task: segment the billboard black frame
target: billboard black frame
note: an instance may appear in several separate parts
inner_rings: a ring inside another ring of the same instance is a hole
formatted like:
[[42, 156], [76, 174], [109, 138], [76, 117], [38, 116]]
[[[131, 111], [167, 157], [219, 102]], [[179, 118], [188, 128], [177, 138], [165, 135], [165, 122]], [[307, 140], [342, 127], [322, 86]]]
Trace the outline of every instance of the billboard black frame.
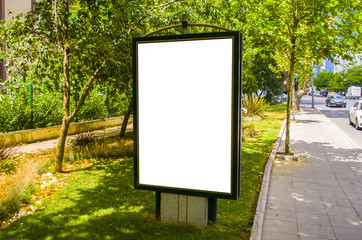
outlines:
[[[133, 38], [133, 107], [133, 120], [134, 142], [134, 185], [135, 189], [147, 190], [159, 192], [199, 196], [212, 198], [237, 199], [240, 194], [240, 180], [241, 136], [241, 38], [241, 34], [237, 31], [232, 31], [228, 32], [221, 32], [209, 33], [193, 34], [171, 35], [163, 36], [141, 37]], [[225, 38], [233, 38], [233, 51], [232, 96], [232, 127], [231, 131], [232, 139], [231, 153], [232, 159], [231, 168], [231, 193], [215, 192], [199, 190], [158, 186], [141, 184], [139, 182], [139, 131], [138, 124], [139, 120], [138, 105], [138, 57], [137, 46], [141, 43], [166, 42], [171, 41], [186, 41], [212, 39], [222, 39]]]

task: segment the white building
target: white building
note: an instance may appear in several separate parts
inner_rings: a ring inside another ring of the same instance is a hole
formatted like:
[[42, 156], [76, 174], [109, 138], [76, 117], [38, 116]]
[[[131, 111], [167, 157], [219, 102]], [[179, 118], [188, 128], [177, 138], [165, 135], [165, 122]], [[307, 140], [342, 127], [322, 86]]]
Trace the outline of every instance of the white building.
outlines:
[[344, 60], [341, 58], [336, 58], [336, 60], [340, 63], [336, 63], [334, 67], [334, 73], [337, 73], [343, 71], [343, 70], [351, 68], [355, 66], [362, 65], [362, 52], [361, 54], [357, 54], [353, 56], [353, 60], [352, 61]]

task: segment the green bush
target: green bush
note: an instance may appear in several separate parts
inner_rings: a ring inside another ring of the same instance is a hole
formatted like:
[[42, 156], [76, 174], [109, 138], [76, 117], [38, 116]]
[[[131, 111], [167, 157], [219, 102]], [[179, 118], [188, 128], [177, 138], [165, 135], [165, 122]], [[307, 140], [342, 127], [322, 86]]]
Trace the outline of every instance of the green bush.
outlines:
[[60, 125], [62, 120], [62, 94], [59, 92], [49, 92], [43, 93], [39, 91], [35, 91], [34, 95], [33, 106], [34, 128], [41, 128], [51, 126]]
[[21, 130], [25, 129], [30, 128], [30, 114], [31, 110], [29, 104], [29, 100], [30, 96], [27, 92], [20, 90], [12, 92], [8, 95], [0, 95], [0, 102], [1, 100], [0, 109], [0, 132], [4, 132]]
[[[107, 116], [106, 95], [103, 93], [96, 90], [93, 90], [86, 99], [76, 118], [78, 122], [79, 121], [85, 121], [99, 119], [105, 119]], [[73, 100], [72, 102], [75, 109], [75, 103]]]
[[[63, 100], [62, 93], [58, 91], [51, 91], [42, 86], [33, 86], [33, 107], [30, 106], [30, 88], [28, 84], [21, 87], [7, 87], [8, 94], [0, 94], [0, 132], [8, 132], [33, 128], [39, 128], [51, 126], [60, 125], [62, 120], [62, 104]], [[129, 102], [129, 98], [124, 94], [117, 91], [117, 89], [110, 89], [107, 100], [107, 91], [102, 88], [95, 88], [90, 93], [76, 117], [75, 121], [84, 121], [100, 119], [104, 119], [109, 116], [112, 117], [124, 115], [127, 110]], [[76, 105], [75, 100], [71, 99], [71, 104], [73, 110]], [[31, 123], [31, 114], [33, 111], [33, 127]]]

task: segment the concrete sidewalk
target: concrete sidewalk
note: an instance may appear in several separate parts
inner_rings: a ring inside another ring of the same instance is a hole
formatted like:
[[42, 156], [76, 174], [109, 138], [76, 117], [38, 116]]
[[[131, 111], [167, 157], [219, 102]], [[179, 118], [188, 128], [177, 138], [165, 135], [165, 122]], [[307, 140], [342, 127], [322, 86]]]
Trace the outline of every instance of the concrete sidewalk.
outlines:
[[[362, 240], [362, 149], [358, 148], [344, 133], [319, 111], [302, 106], [302, 110], [296, 115], [296, 121], [291, 123], [291, 151], [299, 157], [299, 161], [275, 159], [271, 172], [264, 217], [262, 224], [261, 240], [304, 239], [335, 239]], [[284, 144], [283, 139], [278, 152], [283, 152]]]
[[[59, 138], [55, 138], [57, 139], [54, 139], [32, 143], [22, 145], [18, 147], [17, 146], [17, 151], [19, 154], [26, 153], [34, 153], [40, 151], [47, 150], [55, 148]], [[119, 135], [121, 128], [121, 126], [116, 126], [118, 127], [107, 128], [104, 130], [97, 130], [93, 131], [97, 137], [113, 137]], [[126, 127], [126, 132], [133, 131], [133, 124], [128, 124], [127, 129]], [[67, 136], [67, 142], [72, 139], [76, 135], [70, 135], [72, 136]]]

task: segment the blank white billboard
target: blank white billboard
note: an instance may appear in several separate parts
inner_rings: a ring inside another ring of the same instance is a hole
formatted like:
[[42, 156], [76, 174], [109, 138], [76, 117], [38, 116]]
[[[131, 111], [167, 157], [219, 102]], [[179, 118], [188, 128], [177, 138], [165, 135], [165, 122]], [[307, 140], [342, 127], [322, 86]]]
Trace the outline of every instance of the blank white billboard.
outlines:
[[136, 43], [137, 64], [136, 69], [136, 90], [135, 95], [137, 104], [135, 116], [137, 125], [136, 135], [137, 180], [136, 185], [174, 189], [178, 189], [226, 194], [232, 194], [233, 168], [233, 133], [234, 55], [234, 37], [196, 39], [180, 39], [164, 41], [140, 41]]

